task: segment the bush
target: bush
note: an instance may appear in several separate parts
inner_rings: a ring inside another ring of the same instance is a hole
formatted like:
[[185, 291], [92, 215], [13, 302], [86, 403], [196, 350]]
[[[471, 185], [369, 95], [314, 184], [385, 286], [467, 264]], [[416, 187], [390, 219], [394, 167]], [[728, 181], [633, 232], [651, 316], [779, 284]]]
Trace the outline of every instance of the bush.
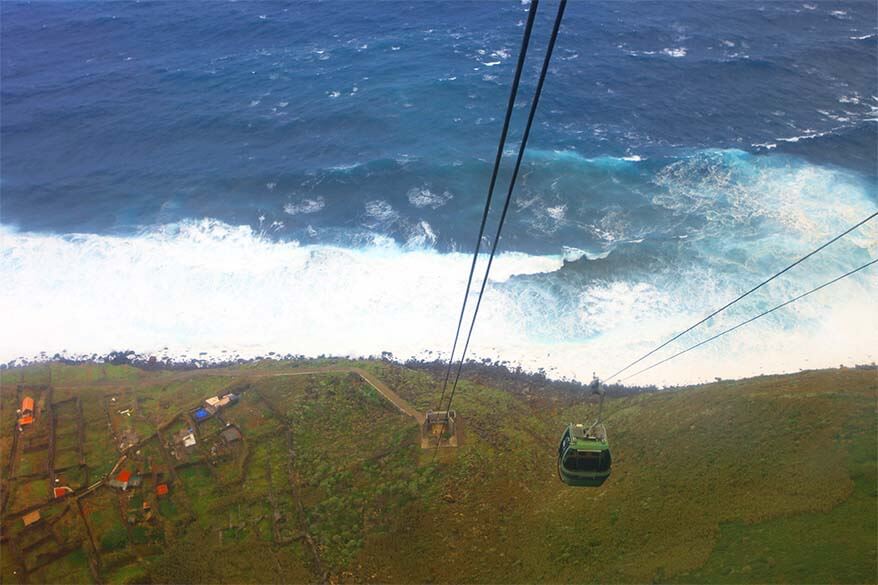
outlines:
[[106, 552], [117, 550], [127, 546], [127, 532], [123, 526], [116, 526], [101, 537], [101, 549]]

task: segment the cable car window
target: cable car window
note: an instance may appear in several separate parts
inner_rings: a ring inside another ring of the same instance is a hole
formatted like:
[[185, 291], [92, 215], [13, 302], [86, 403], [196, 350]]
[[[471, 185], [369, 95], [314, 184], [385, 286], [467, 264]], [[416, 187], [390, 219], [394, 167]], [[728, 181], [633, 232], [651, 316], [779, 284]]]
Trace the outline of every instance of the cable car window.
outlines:
[[569, 445], [571, 440], [570, 436], [569, 429], [565, 433], [562, 439], [559, 449], [559, 455], [563, 454]]
[[601, 458], [599, 470], [602, 471], [606, 471], [610, 469], [611, 465], [611, 455], [609, 450], [601, 452]]
[[581, 451], [571, 451], [564, 461], [564, 467], [572, 471], [603, 471], [607, 469], [602, 466], [602, 462], [601, 452]]

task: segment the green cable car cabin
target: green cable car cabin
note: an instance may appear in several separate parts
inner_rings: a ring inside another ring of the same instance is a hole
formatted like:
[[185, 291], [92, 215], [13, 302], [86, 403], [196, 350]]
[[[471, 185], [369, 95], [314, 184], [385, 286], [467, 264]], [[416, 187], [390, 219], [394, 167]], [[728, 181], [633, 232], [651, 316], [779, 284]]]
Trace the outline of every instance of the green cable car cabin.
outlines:
[[606, 434], [606, 429], [602, 424], [596, 423], [590, 427], [580, 424], [570, 423], [562, 436], [558, 451], [558, 471], [561, 481], [571, 486], [594, 487], [602, 485], [610, 475], [611, 461], [611, 456]]

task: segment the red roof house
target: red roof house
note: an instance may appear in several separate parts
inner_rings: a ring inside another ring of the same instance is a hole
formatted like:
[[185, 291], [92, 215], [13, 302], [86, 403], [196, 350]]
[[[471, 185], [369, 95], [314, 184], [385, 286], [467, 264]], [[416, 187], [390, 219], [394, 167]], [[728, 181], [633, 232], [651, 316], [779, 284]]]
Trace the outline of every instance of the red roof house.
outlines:
[[159, 496], [167, 495], [169, 491], [168, 485], [163, 483], [162, 484], [158, 484], [156, 487], [156, 494]]
[[59, 498], [73, 492], [72, 488], [68, 486], [53, 487], [54, 497]]
[[116, 477], [116, 480], [122, 483], [126, 483], [130, 480], [131, 476], [131, 472], [126, 470], [122, 470]]

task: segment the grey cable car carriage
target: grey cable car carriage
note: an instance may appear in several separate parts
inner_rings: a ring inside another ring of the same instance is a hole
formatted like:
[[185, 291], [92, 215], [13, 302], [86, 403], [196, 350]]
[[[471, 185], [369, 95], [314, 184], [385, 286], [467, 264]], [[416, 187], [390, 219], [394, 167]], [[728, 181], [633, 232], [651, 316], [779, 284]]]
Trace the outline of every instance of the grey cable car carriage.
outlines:
[[559, 478], [567, 485], [582, 487], [596, 487], [602, 485], [610, 475], [611, 463], [611, 456], [605, 427], [601, 422], [602, 407], [605, 392], [601, 387], [599, 379], [595, 378], [591, 384], [592, 392], [600, 395], [597, 420], [589, 426], [571, 423], [567, 427], [562, 435], [558, 450], [558, 458], [557, 463]]

